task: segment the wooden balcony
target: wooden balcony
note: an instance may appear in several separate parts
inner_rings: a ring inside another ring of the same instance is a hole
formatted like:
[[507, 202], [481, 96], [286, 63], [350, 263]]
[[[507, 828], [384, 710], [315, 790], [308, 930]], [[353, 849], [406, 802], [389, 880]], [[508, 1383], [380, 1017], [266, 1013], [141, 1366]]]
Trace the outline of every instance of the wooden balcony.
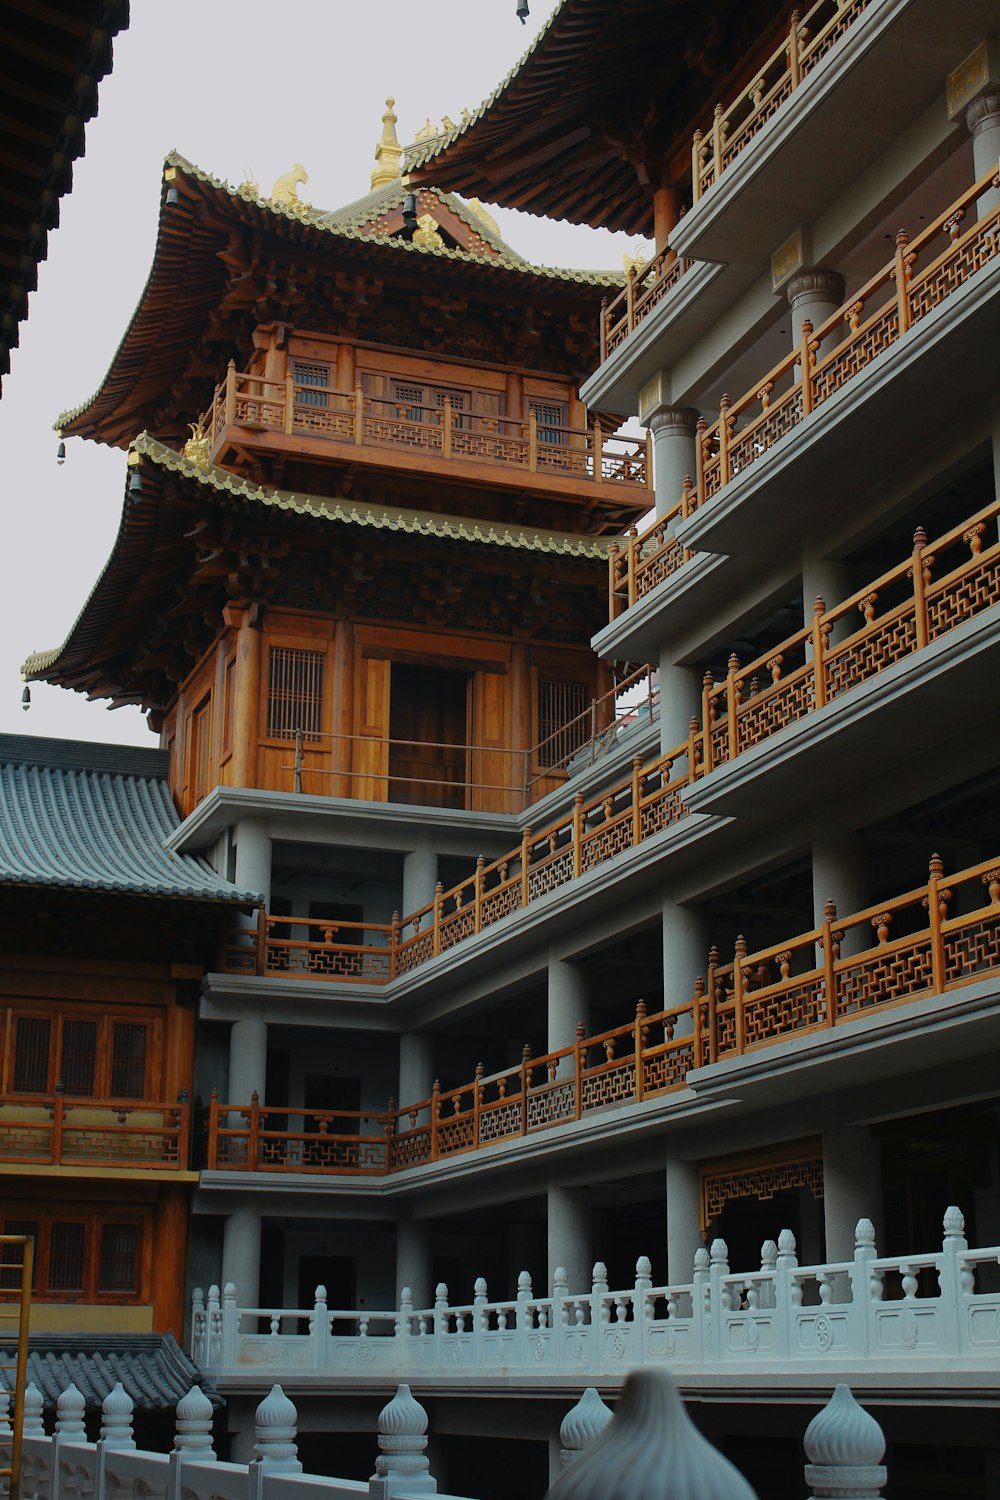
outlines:
[[692, 196], [695, 203], [719, 180], [767, 123], [809, 76], [816, 66], [837, 44], [872, 0], [818, 0], [802, 15], [798, 9], [792, 12], [787, 36], [763, 64], [751, 87], [726, 105], [717, 103], [710, 131], [696, 131], [692, 143]]
[[209, 1108], [207, 1166], [210, 1170], [326, 1173], [379, 1176], [578, 1121], [611, 1105], [638, 1104], [686, 1087], [688, 1071], [862, 1018], [879, 1016], [893, 1006], [949, 992], [984, 979], [1000, 977], [1000, 869], [996, 858], [947, 876], [935, 854], [925, 884], [890, 901], [841, 917], [830, 902], [821, 926], [751, 954], [741, 937], [732, 962], [723, 966], [714, 948], [708, 958], [707, 978], [694, 981], [691, 998], [649, 1016], [640, 1001], [633, 1021], [591, 1037], [580, 1027], [575, 1044], [534, 1058], [526, 1047], [520, 1064], [487, 1077], [480, 1068], [466, 1085], [381, 1114], [274, 1109], [259, 1102], [220, 1104], [214, 1094]]
[[674, 533], [678, 519], [686, 519], [693, 509], [694, 488], [686, 484], [680, 502], [657, 517], [651, 525], [641, 532], [634, 526], [629, 530], [624, 547], [613, 542], [609, 557], [609, 619], [613, 623], [626, 608], [630, 607], [679, 569], [694, 554], [679, 542]]
[[171, 1170], [188, 1169], [190, 1108], [185, 1094], [174, 1105], [133, 1099], [70, 1098], [57, 1091], [50, 1095], [8, 1095], [0, 1098], [0, 1163], [22, 1163], [42, 1167], [57, 1166]]
[[744, 667], [732, 656], [725, 682], [704, 681], [702, 727], [693, 719], [688, 741], [646, 764], [636, 755], [629, 778], [588, 801], [578, 793], [571, 810], [539, 832], [526, 828], [520, 846], [492, 864], [480, 859], [473, 877], [447, 891], [440, 888], [432, 903], [386, 926], [324, 922], [261, 915], [257, 926], [233, 929], [220, 956], [223, 972], [372, 984], [387, 984], [628, 849], [636, 847], [690, 814], [683, 794], [712, 771], [872, 679], [1000, 603], [1000, 499], [930, 542], [919, 529], [909, 557], [828, 610], [819, 599], [811, 623]]
[[297, 385], [291, 376], [280, 382], [237, 370], [231, 362], [225, 382], [217, 387], [212, 404], [201, 419], [212, 462], [228, 465], [242, 452], [268, 452], [354, 467], [359, 463], [391, 470], [463, 479], [468, 483], [529, 488], [587, 507], [596, 505], [626, 516], [642, 512], [652, 504], [652, 469], [649, 438], [631, 438], [604, 429], [598, 420], [585, 430], [541, 423], [532, 410], [522, 419], [455, 411], [446, 397], [438, 410], [365, 394], [359, 384], [350, 394], [327, 387]]
[[[719, 419], [714, 424], [701, 420], [696, 448], [697, 479], [692, 512], [706, 506], [733, 480], [764, 461], [773, 446], [804, 423], [886, 351], [902, 341], [970, 281], [977, 272], [1000, 255], [1000, 207], [975, 221], [976, 200], [992, 187], [1000, 186], [1000, 176], [992, 171], [970, 187], [912, 241], [903, 230], [896, 237], [895, 255], [853, 296], [816, 329], [806, 320], [800, 347], [790, 352], [734, 402], [723, 395]], [[968, 215], [974, 219], [968, 229], [961, 228]]]
[[628, 273], [625, 289], [612, 301], [602, 306], [600, 340], [602, 365], [664, 298], [693, 264], [690, 260], [678, 258], [668, 247], [659, 253], [639, 272], [633, 266]]

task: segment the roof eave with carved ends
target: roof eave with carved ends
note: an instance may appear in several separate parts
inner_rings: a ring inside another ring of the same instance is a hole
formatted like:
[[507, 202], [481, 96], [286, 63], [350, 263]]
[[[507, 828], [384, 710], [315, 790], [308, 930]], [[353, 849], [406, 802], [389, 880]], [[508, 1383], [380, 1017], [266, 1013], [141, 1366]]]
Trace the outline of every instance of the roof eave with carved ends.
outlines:
[[[363, 244], [369, 253], [405, 264], [405, 258], [416, 256], [475, 268], [485, 276], [530, 278], [536, 286], [569, 291], [578, 286], [596, 291], [620, 289], [625, 283], [622, 272], [577, 270], [535, 265], [499, 250], [502, 241], [495, 242], [499, 253], [477, 253], [441, 245], [419, 244], [330, 221], [331, 213], [303, 205], [298, 211], [257, 195], [245, 188], [236, 189], [191, 163], [174, 150], [165, 159], [164, 172], [179, 173], [209, 189], [221, 205], [242, 205], [259, 214], [262, 228], [269, 225], [298, 238], [305, 247], [322, 250], [337, 244]], [[163, 184], [158, 232], [152, 265], [140, 298], [100, 386], [87, 400], [62, 412], [53, 424], [58, 432], [76, 436], [82, 418], [100, 421], [108, 414], [94, 408], [110, 399], [109, 392], [121, 362], [129, 357], [131, 345], [141, 344], [150, 301], [172, 274], [166, 263], [177, 248], [163, 239], [165, 216], [174, 210], [166, 202], [168, 183]], [[477, 233], [488, 227], [476, 220]], [[206, 310], [213, 298], [205, 291]], [[469, 223], [469, 210], [462, 213]]]
[[[314, 519], [320, 522], [359, 527], [564, 559], [568, 561], [605, 567], [612, 540], [522, 526], [508, 526], [421, 511], [364, 505], [256, 485], [216, 467], [204, 468], [145, 433], [131, 445], [141, 464], [148, 463], [193, 482], [221, 499]], [[103, 623], [114, 613], [122, 577], [143, 566], [143, 548], [135, 524], [136, 504], [127, 496], [112, 553], [62, 645], [27, 656], [21, 671], [26, 680], [44, 680], [88, 657], [94, 641], [105, 633]]]

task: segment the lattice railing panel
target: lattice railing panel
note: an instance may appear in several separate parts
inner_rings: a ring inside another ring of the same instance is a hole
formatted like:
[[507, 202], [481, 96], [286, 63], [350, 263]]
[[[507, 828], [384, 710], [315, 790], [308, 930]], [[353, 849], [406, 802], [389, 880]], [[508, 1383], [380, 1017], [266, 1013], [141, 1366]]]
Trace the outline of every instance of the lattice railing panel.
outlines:
[[404, 447], [430, 452], [440, 452], [443, 445], [443, 428], [386, 417], [365, 415], [363, 419], [363, 435], [367, 440], [377, 444]]
[[648, 1095], [685, 1086], [687, 1073], [695, 1066], [694, 1038], [666, 1051], [644, 1056], [643, 1079], [644, 1094]]
[[537, 863], [530, 866], [528, 873], [528, 897], [532, 900], [565, 884], [573, 878], [573, 852], [571, 847], [566, 847], [557, 854], [545, 857]]
[[993, 259], [1000, 249], [1000, 229], [995, 221], [987, 221], [982, 227], [969, 234], [955, 251], [949, 253], [910, 283], [911, 320], [916, 323], [962, 285], [983, 266]]
[[480, 1141], [484, 1144], [491, 1141], [509, 1138], [520, 1133], [521, 1127], [521, 1100], [518, 1096], [483, 1110], [480, 1115]]
[[271, 400], [237, 394], [234, 407], [234, 420], [236, 424], [259, 428], [282, 430], [284, 425], [284, 400]]
[[527, 1102], [527, 1126], [529, 1130], [542, 1128], [575, 1118], [575, 1078], [568, 1077], [563, 1080], [558, 1079], [553, 1083], [529, 1091]]
[[896, 341], [899, 335], [898, 309], [894, 301], [887, 306], [852, 338], [850, 342], [844, 344], [816, 369], [813, 378], [813, 406], [818, 406], [869, 364], [882, 352]]
[[340, 440], [352, 441], [354, 434], [354, 419], [352, 413], [318, 406], [296, 406], [293, 413], [293, 430], [297, 433]]
[[983, 557], [978, 564], [953, 580], [949, 580], [929, 594], [927, 601], [929, 639], [934, 640], [945, 634], [963, 620], [972, 617], [1000, 601], [1000, 557]]
[[406, 941], [398, 950], [396, 967], [397, 975], [410, 972], [433, 956], [433, 930], [427, 930]]
[[786, 1034], [810, 1029], [826, 1023], [827, 1011], [825, 989], [821, 976], [811, 975], [788, 987], [760, 991], [744, 997], [744, 1042], [746, 1047], [762, 1045]]
[[644, 803], [640, 812], [640, 832], [642, 840], [679, 820], [686, 815], [687, 810], [682, 799], [682, 791], [687, 782], [674, 784], [663, 790], [655, 799]]
[[627, 814], [611, 819], [601, 828], [587, 834], [581, 848], [581, 869], [585, 871], [593, 868], [626, 849], [632, 847], [632, 824], [631, 815]]
[[1000, 969], [1000, 908], [994, 907], [985, 912], [982, 917], [970, 922], [967, 918], [966, 925], [943, 933], [944, 963], [944, 983], [948, 986], [966, 982], [983, 973]]
[[585, 1074], [582, 1080], [581, 1109], [585, 1112], [632, 1100], [635, 1096], [635, 1058], [626, 1058], [617, 1062], [612, 1066], [599, 1071]]
[[259, 1138], [257, 1166], [262, 1170], [367, 1173], [380, 1173], [386, 1169], [386, 1151], [383, 1144], [358, 1139], [284, 1138], [274, 1139], [263, 1133]]
[[417, 1165], [431, 1159], [431, 1134], [429, 1125], [396, 1135], [391, 1141], [389, 1151], [391, 1170]]
[[443, 917], [440, 924], [440, 951], [445, 951], [475, 932], [475, 907], [469, 906]]
[[321, 978], [383, 983], [391, 977], [391, 952], [387, 949], [341, 949], [314, 944], [297, 945], [288, 940], [270, 941], [266, 945], [265, 970], [268, 974], [301, 975]]
[[925, 936], [910, 944], [892, 945], [839, 965], [836, 978], [837, 1016], [841, 1018], [893, 1001], [912, 998], [932, 989], [933, 975], [930, 944]]
[[834, 647], [825, 663], [827, 698], [832, 700], [878, 673], [891, 664], [908, 656], [917, 649], [916, 623], [912, 603], [905, 612], [895, 614], [882, 623], [877, 623], [862, 636], [848, 641], [841, 647]]
[[748, 696], [739, 707], [737, 721], [739, 747], [741, 751], [761, 742], [785, 727], [800, 720], [815, 708], [815, 686], [812, 674], [798, 676], [772, 686], [755, 696]]
[[474, 1145], [474, 1122], [471, 1114], [438, 1121], [437, 1129], [437, 1148], [439, 1156], [448, 1155], [472, 1149]]
[[512, 883], [483, 894], [481, 905], [481, 925], [484, 929], [521, 907], [521, 892], [519, 883]]

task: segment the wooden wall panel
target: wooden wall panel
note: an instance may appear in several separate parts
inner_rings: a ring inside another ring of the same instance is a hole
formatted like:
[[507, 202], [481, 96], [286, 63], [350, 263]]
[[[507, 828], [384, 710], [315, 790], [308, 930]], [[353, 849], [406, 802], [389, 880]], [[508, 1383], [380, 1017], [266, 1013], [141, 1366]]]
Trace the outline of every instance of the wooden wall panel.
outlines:
[[358, 737], [353, 744], [352, 769], [355, 774], [352, 780], [353, 796], [359, 799], [379, 801], [387, 800], [388, 751], [390, 662], [385, 658], [362, 657], [356, 663], [355, 713], [353, 734]]

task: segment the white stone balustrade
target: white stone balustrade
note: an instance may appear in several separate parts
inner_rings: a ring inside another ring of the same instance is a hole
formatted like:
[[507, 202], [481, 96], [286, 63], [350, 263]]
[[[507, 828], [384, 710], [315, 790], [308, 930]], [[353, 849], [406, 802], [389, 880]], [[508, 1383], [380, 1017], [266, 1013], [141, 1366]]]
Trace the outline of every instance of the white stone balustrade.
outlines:
[[598, 1262], [589, 1291], [571, 1292], [558, 1283], [554, 1295], [535, 1296], [527, 1273], [521, 1273], [514, 1299], [491, 1302], [483, 1278], [477, 1279], [473, 1303], [453, 1305], [440, 1285], [432, 1309], [413, 1309], [407, 1298], [397, 1311], [380, 1313], [330, 1310], [324, 1298], [311, 1309], [239, 1308], [234, 1288], [210, 1289], [207, 1305], [196, 1292], [193, 1313], [192, 1359], [216, 1379], [257, 1367], [269, 1377], [321, 1372], [329, 1378], [354, 1379], [364, 1374], [415, 1381], [425, 1374], [506, 1378], [513, 1371], [576, 1377], [581, 1387], [643, 1366], [668, 1365], [690, 1382], [702, 1369], [751, 1378], [757, 1368], [853, 1379], [880, 1371], [932, 1378], [946, 1360], [953, 1377], [975, 1379], [1000, 1358], [1000, 1293], [983, 1270], [1000, 1266], [1000, 1247], [968, 1249], [962, 1213], [955, 1207], [945, 1213], [942, 1250], [893, 1258], [878, 1257], [871, 1222], [859, 1220], [853, 1260], [800, 1267], [790, 1231], [763, 1245], [760, 1269], [733, 1273], [723, 1241], [696, 1253], [692, 1282], [676, 1286], [652, 1285], [649, 1261], [640, 1256], [634, 1286], [618, 1292], [608, 1289], [606, 1268]]

